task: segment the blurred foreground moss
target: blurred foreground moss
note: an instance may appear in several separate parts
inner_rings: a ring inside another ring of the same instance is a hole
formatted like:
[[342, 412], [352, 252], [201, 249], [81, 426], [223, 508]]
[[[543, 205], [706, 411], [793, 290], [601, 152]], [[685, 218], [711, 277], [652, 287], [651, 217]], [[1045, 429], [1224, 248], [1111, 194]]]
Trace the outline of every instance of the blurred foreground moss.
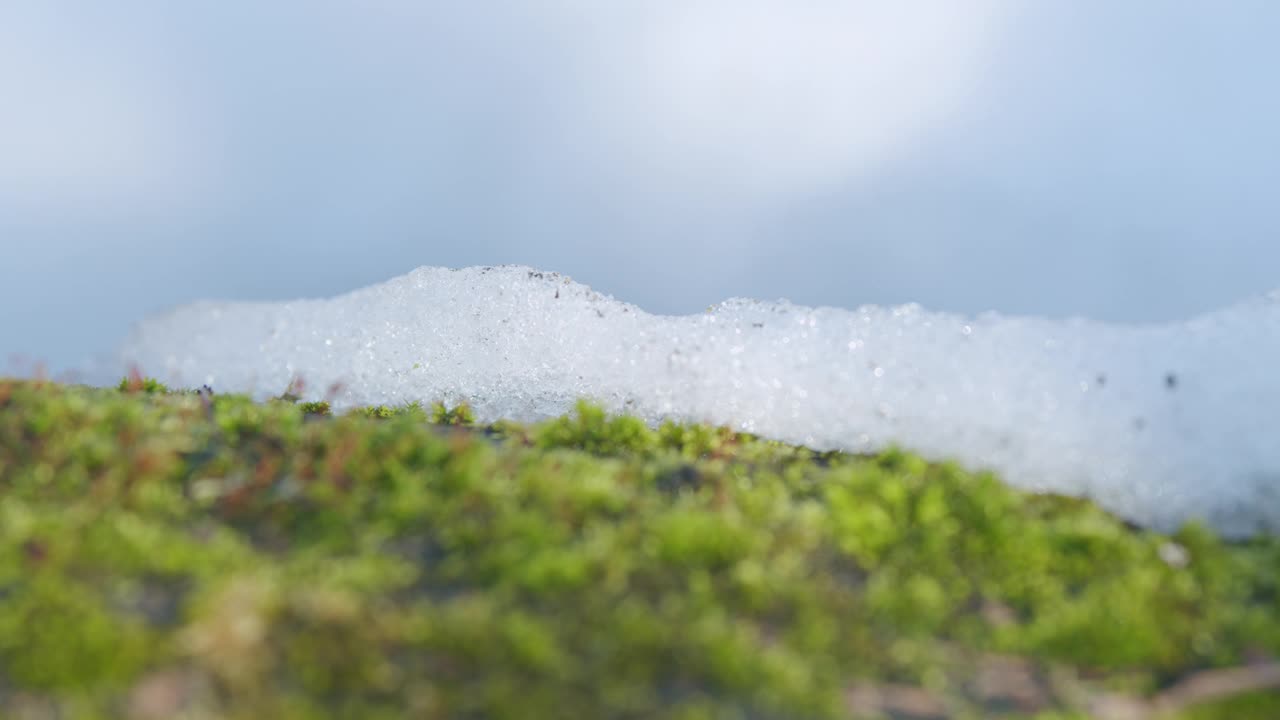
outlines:
[[333, 416], [327, 404], [182, 392], [136, 379], [109, 390], [0, 379], [0, 717], [439, 717], [593, 718], [1052, 717], [1280, 718], [1280, 700], [1267, 680], [1280, 652], [1280, 540], [1270, 536], [1229, 544], [1195, 524], [1168, 536], [1131, 528], [1085, 501], [1013, 491], [993, 477], [894, 450], [874, 456], [819, 453], [709, 426], [666, 424], [656, 429], [583, 403], [574, 415], [536, 425], [477, 426], [465, 407], [379, 407]]

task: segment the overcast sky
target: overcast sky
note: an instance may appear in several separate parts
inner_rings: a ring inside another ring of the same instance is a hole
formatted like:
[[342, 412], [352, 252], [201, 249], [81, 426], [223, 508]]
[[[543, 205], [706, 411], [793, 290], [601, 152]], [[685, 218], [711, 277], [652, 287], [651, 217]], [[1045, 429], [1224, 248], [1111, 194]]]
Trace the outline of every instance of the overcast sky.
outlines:
[[689, 313], [733, 295], [843, 306], [916, 302], [940, 310], [1076, 315], [1126, 322], [1178, 319], [1280, 287], [1280, 99], [1273, 72], [1280, 64], [1280, 5], [1267, 1], [939, 0], [771, 2], [740, 0], [442, 2], [363, 0], [192, 3], [7, 0], [0, 9], [0, 371], [15, 372], [15, 352], [61, 370], [115, 346], [136, 319], [194, 299], [284, 299], [335, 295], [427, 265], [526, 264], [557, 271], [654, 312]]

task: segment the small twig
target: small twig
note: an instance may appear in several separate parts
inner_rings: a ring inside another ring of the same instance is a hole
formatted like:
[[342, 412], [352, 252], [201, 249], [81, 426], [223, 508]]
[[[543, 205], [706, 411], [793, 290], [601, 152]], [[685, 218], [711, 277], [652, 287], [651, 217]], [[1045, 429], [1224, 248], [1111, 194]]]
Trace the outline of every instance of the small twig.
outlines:
[[[1086, 706], [1091, 716], [1104, 720], [1149, 720], [1175, 714], [1191, 706], [1223, 698], [1270, 689], [1280, 689], [1280, 661], [1232, 668], [1209, 670], [1193, 673], [1171, 687], [1149, 698], [1117, 693], [1089, 693], [1066, 704]], [[939, 720], [953, 716], [945, 697], [926, 689], [905, 685], [863, 683], [849, 690], [846, 696], [847, 708], [856, 715], [882, 715]], [[1054, 704], [1053, 699], [1019, 676], [1013, 684], [1020, 691], [1013, 694], [1000, 678], [987, 677], [976, 694], [984, 702], [999, 698], [1016, 701], [1023, 711], [1046, 710]]]
[[856, 716], [885, 714], [896, 715], [904, 715], [921, 718], [947, 718], [949, 714], [946, 704], [933, 693], [923, 688], [894, 684], [864, 684], [851, 689], [846, 696], [847, 706]]
[[1203, 671], [1192, 674], [1166, 690], [1146, 700], [1118, 694], [1102, 694], [1094, 697], [1089, 704], [1091, 713], [1102, 720], [1147, 720], [1175, 714], [1189, 707], [1213, 700], [1273, 688], [1280, 688], [1280, 663], [1272, 663]]
[[1171, 713], [1192, 705], [1218, 698], [1280, 687], [1280, 661], [1262, 664], [1200, 672], [1193, 674], [1152, 698], [1148, 703], [1157, 713]]

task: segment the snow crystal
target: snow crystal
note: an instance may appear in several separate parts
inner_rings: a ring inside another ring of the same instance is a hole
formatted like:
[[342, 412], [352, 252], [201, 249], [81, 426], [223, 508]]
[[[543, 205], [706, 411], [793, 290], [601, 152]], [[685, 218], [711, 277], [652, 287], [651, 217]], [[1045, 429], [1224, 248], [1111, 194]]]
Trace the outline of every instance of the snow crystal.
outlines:
[[307, 381], [306, 397], [322, 398], [334, 383], [337, 407], [422, 401], [471, 402], [480, 420], [532, 420], [567, 413], [581, 396], [655, 422], [665, 418], [710, 422], [816, 448], [867, 452], [894, 444], [970, 467], [993, 469], [1018, 488], [1086, 496], [1134, 522], [1167, 530], [1196, 517], [1233, 536], [1280, 528], [1280, 438], [1276, 434], [1280, 387], [1280, 292], [1178, 324], [1134, 327], [987, 314], [973, 318], [926, 311], [915, 305], [851, 310], [733, 299], [693, 316], [657, 316], [594, 291], [564, 276], [515, 266], [458, 269], [428, 268], [332, 299], [269, 303], [197, 303], [141, 323], [121, 349], [119, 362], [181, 387], [207, 383], [219, 390], [278, 396], [296, 377]]

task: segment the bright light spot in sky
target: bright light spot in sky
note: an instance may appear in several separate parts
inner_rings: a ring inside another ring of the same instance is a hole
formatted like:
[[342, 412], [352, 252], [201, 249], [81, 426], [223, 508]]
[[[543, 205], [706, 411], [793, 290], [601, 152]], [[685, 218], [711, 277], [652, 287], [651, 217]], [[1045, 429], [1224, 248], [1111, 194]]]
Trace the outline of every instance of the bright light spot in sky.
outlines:
[[602, 132], [626, 158], [621, 168], [642, 168], [664, 184], [725, 186], [750, 193], [804, 193], [834, 182], [864, 178], [935, 126], [955, 119], [978, 82], [995, 39], [1007, 24], [1012, 7], [1002, 0], [957, 3], [936, 1], [775, 3], [764, 0], [663, 3], [634, 19], [597, 69], [593, 91], [606, 100]]

